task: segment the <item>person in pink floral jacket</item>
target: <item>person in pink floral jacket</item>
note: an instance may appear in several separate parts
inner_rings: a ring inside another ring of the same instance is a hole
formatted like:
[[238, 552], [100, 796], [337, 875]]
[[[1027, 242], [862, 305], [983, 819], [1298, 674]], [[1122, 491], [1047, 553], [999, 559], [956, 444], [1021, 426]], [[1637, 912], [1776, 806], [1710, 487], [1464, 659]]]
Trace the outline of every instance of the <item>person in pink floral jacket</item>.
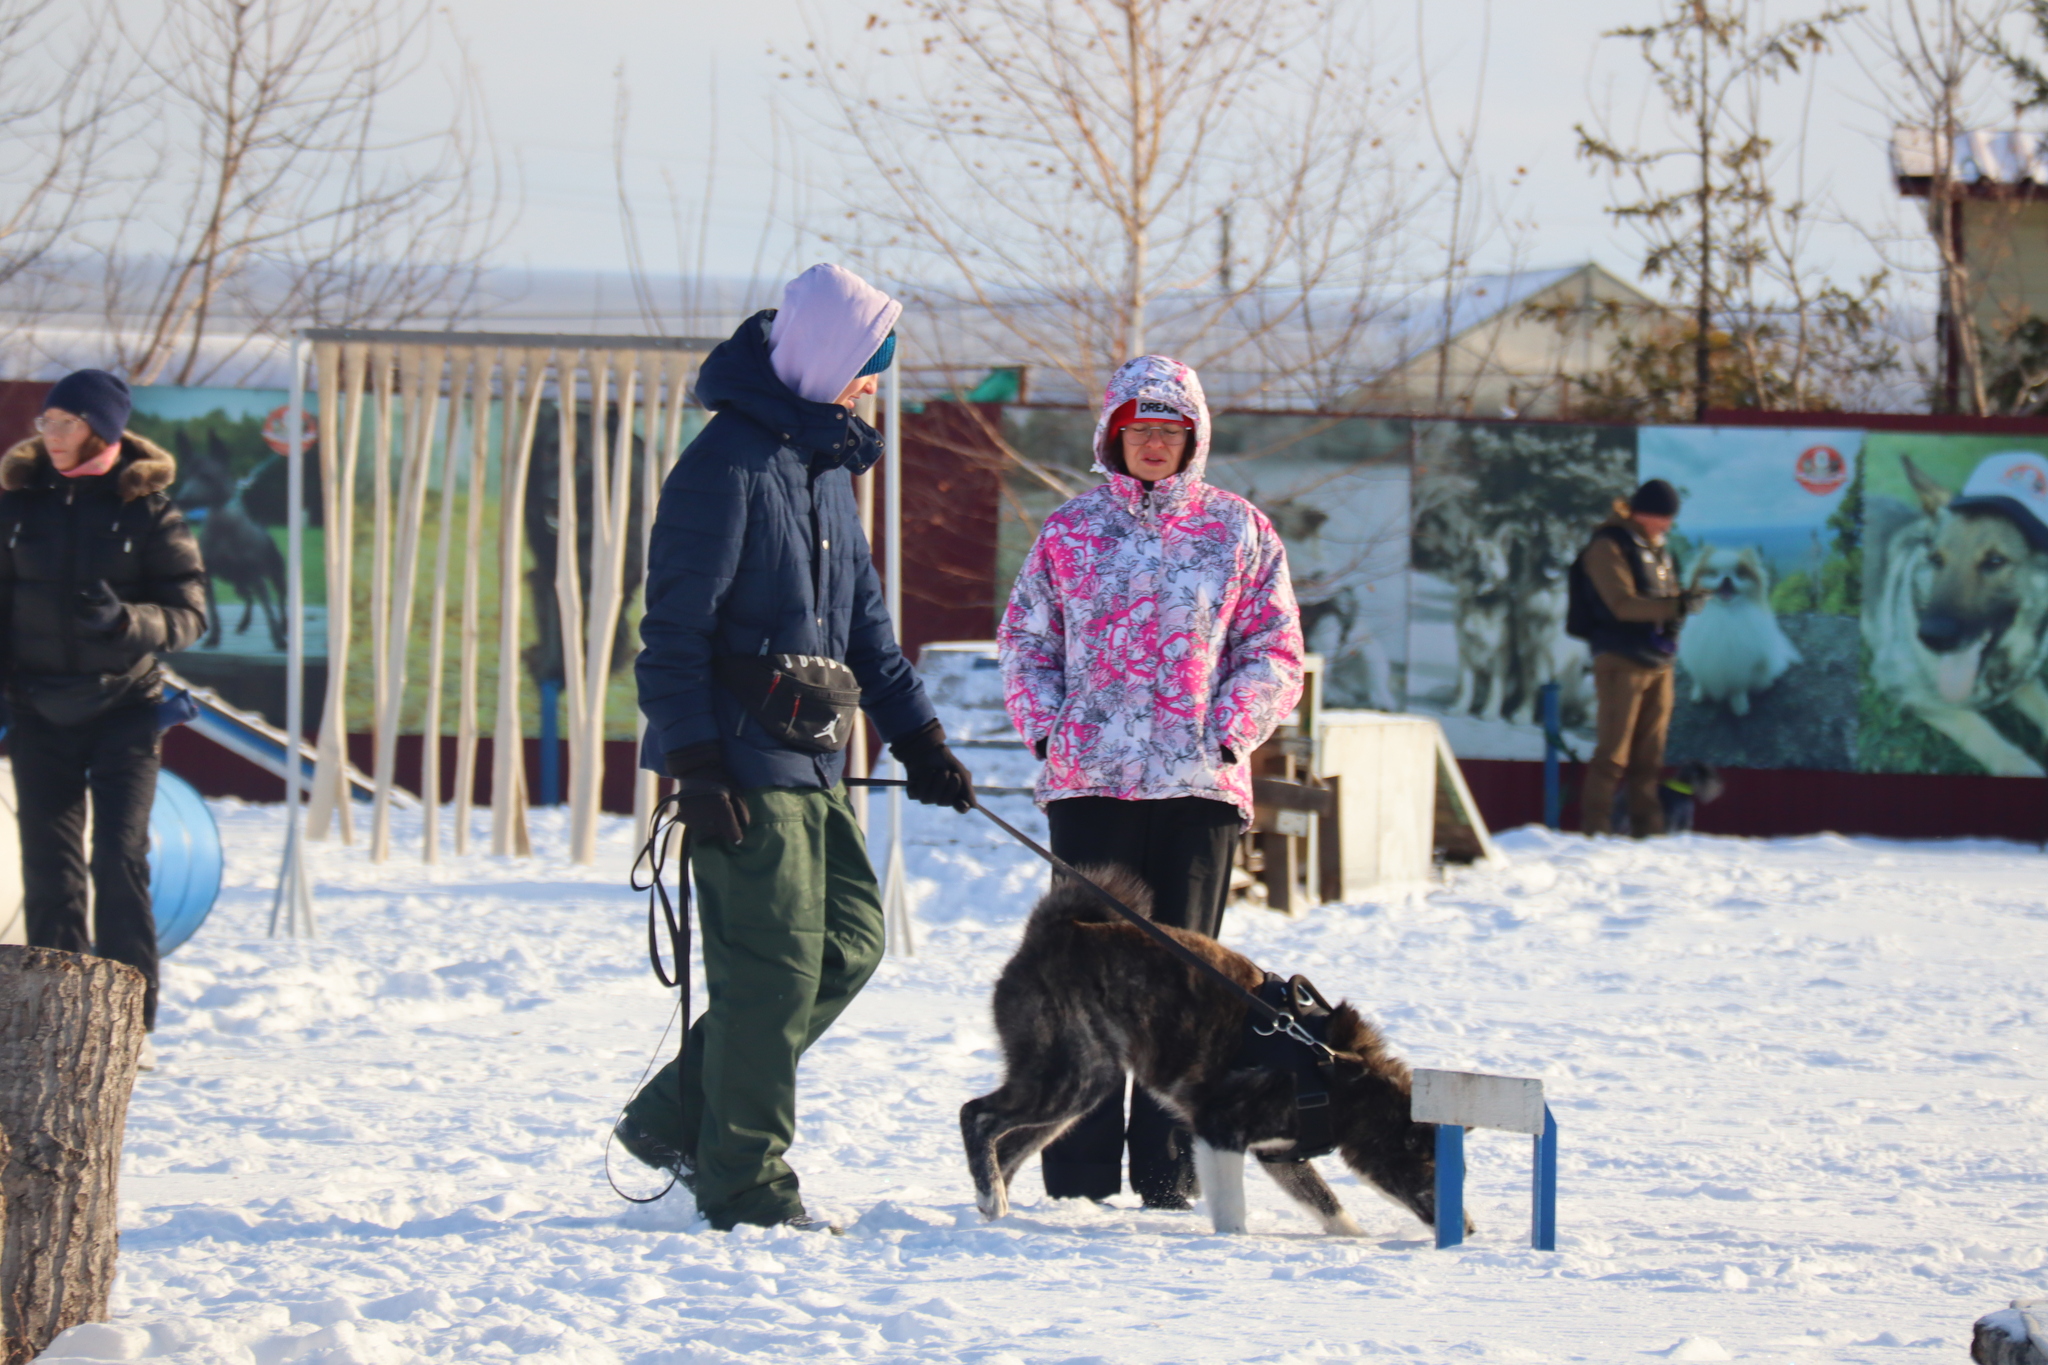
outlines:
[[[1214, 936], [1220, 928], [1236, 840], [1253, 816], [1248, 758], [1293, 710], [1301, 693], [1303, 640], [1282, 543], [1265, 516], [1243, 498], [1204, 483], [1212, 423], [1195, 371], [1171, 358], [1147, 354], [1122, 365], [1108, 384], [1094, 438], [1095, 467], [1108, 481], [1050, 515], [1019, 574], [998, 634], [1008, 713], [1025, 742], [1044, 760], [1036, 798], [1046, 808], [1053, 850], [1070, 863], [1116, 863], [1135, 871], [1152, 889], [1156, 921]], [[1140, 1090], [1126, 1131], [1121, 1093], [1114, 1093], [1043, 1152], [1048, 1194], [1104, 1200], [1121, 1189], [1123, 1148], [1129, 1143], [1131, 1185], [1148, 1207], [1186, 1209], [1194, 1189], [1190, 1134]]]

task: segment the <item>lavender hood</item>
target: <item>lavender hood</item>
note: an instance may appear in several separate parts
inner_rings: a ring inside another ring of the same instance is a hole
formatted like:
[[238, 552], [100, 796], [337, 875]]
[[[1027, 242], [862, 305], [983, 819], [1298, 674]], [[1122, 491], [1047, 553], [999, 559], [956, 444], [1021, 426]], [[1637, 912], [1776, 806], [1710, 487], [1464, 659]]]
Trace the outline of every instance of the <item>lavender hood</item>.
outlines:
[[902, 313], [902, 305], [855, 274], [836, 265], [821, 262], [787, 283], [773, 323], [769, 342], [773, 371], [792, 392], [812, 402], [833, 403], [886, 339]]

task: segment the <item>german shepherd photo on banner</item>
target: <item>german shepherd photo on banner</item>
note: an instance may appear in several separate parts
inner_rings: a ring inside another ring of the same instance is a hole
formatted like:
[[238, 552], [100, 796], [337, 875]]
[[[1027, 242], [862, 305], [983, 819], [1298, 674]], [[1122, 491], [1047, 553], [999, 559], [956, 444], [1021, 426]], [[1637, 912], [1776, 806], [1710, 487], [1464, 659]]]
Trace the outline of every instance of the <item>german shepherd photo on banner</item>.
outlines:
[[1892, 434], [1882, 459], [1865, 453], [1869, 482], [1865, 545], [1863, 629], [1868, 663], [1862, 733], [1863, 766], [1868, 770], [1954, 772], [2039, 778], [2048, 756], [2048, 452], [2023, 447], [2048, 443], [1993, 437], [1933, 437]]

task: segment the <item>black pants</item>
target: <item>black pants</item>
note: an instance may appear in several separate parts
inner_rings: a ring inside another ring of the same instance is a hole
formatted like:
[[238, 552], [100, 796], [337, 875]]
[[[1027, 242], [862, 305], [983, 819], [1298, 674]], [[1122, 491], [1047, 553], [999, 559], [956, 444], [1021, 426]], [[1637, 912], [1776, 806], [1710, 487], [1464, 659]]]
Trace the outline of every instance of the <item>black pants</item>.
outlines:
[[[1215, 936], [1220, 929], [1241, 818], [1237, 808], [1226, 802], [1194, 797], [1127, 801], [1093, 796], [1053, 800], [1047, 808], [1052, 850], [1071, 864], [1112, 863], [1133, 870], [1153, 891], [1155, 922]], [[1042, 1169], [1048, 1196], [1106, 1199], [1120, 1191], [1124, 1148], [1128, 1146], [1131, 1188], [1149, 1204], [1173, 1204], [1192, 1196], [1195, 1187], [1190, 1132], [1140, 1089], [1133, 1089], [1128, 1129], [1120, 1088], [1042, 1152]]]
[[[16, 707], [9, 739], [17, 798], [27, 932], [29, 945], [98, 955], [135, 966], [145, 977], [144, 1025], [153, 1031], [158, 997], [158, 946], [151, 904], [148, 827], [161, 759], [153, 706], [131, 704], [76, 726], [55, 726], [23, 706]], [[84, 843], [88, 788], [94, 820], [90, 870], [96, 935], [87, 935], [87, 856]]]

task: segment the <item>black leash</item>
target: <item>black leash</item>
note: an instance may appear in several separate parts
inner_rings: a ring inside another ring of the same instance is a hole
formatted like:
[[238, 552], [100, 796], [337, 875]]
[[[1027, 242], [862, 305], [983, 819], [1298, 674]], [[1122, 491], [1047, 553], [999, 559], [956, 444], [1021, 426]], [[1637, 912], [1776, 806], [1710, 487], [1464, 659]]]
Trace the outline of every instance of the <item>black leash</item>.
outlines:
[[[972, 807], [1063, 875], [1076, 881], [1128, 922], [1137, 927], [1190, 966], [1218, 982], [1242, 999], [1250, 1011], [1265, 1018], [1269, 1028], [1252, 1027], [1261, 1034], [1280, 1033], [1313, 1050], [1325, 1063], [1335, 1055], [1332, 1049], [1309, 1033], [1290, 1011], [1276, 1007], [1214, 966], [1146, 916], [1135, 911], [1087, 876], [974, 799]], [[905, 779], [845, 778], [847, 785], [873, 787], [906, 787]], [[1012, 789], [986, 788], [992, 794], [1008, 794]]]
[[[676, 1084], [679, 1106], [683, 1105], [683, 1061], [691, 1026], [690, 956], [691, 940], [690, 832], [679, 816], [678, 795], [672, 794], [661, 799], [652, 816], [650, 833], [629, 874], [629, 883], [634, 891], [648, 891], [648, 952], [652, 970], [664, 988], [679, 989], [679, 1022]], [[652, 1203], [664, 1197], [677, 1183], [677, 1174], [671, 1170], [669, 1183], [653, 1196], [639, 1197], [624, 1192], [611, 1177], [608, 1158], [605, 1171], [615, 1193], [633, 1203]], [[663, 881], [672, 835], [677, 835], [677, 894], [673, 902]], [[674, 973], [672, 978], [663, 968], [657, 913], [666, 924]], [[649, 873], [644, 886], [639, 876], [644, 865]]]

